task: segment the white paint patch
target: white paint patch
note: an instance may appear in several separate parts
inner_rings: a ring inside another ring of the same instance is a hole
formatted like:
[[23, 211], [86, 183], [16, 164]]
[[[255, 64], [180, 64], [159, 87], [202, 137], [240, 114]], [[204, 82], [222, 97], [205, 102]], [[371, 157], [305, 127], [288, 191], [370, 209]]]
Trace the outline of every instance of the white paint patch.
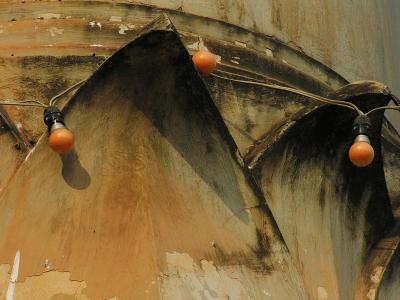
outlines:
[[239, 65], [239, 62], [235, 60], [229, 60], [233, 63]]
[[49, 260], [47, 259], [46, 258], [44, 266], [47, 272], [48, 271], [52, 268], [52, 266]]
[[247, 47], [247, 44], [239, 41], [236, 41], [234, 42], [236, 46], [239, 46], [245, 48]]
[[376, 284], [380, 282], [382, 277], [383, 271], [384, 273], [384, 268], [381, 266], [376, 266], [374, 270], [370, 277], [371, 282]]
[[199, 42], [195, 42], [195, 43], [187, 45], [187, 48], [191, 50], [198, 51], [199, 49]]
[[41, 19], [47, 20], [50, 19], [60, 19], [61, 15], [62, 14], [50, 13], [46, 13], [44, 14], [40, 14], [39, 17]]
[[367, 299], [370, 300], [375, 300], [376, 298], [376, 292], [377, 292], [376, 288], [372, 288], [374, 289], [370, 289], [367, 294]]
[[265, 51], [267, 56], [271, 57], [275, 56], [273, 54], [273, 51], [267, 48]]
[[64, 29], [60, 29], [55, 27], [51, 27], [51, 28], [47, 30], [49, 31], [51, 36], [54, 37], [57, 35], [59, 35], [63, 34]]
[[16, 282], [18, 279], [19, 268], [20, 262], [20, 252], [19, 249], [16, 253], [11, 273], [10, 283], [9, 283], [6, 296], [6, 300], [12, 300], [14, 299], [14, 295]]
[[105, 47], [103, 45], [99, 44], [91, 44], [90, 47], [94, 47], [98, 48]]
[[101, 30], [102, 28], [102, 24], [100, 22], [90, 21], [89, 23], [90, 27], [94, 28], [97, 27]]
[[[165, 272], [160, 274], [160, 294], [163, 300], [177, 300], [196, 299], [207, 300], [226, 299], [233, 300], [268, 299], [271, 297], [269, 292], [273, 286], [269, 286], [265, 279], [267, 279], [249, 270], [244, 266], [216, 267], [212, 261], [201, 260], [199, 264], [194, 261], [192, 257], [185, 253], [170, 252], [166, 254], [166, 260], [167, 266]], [[299, 299], [286, 293], [287, 287], [283, 287], [281, 299]], [[273, 278], [273, 275], [269, 275], [269, 279]], [[277, 283], [281, 280], [276, 277]], [[275, 288], [275, 291], [280, 292], [279, 290]]]
[[236, 56], [234, 57], [233, 58], [233, 59], [238, 60], [240, 60], [240, 57]]
[[71, 16], [66, 16], [65, 19], [71, 19], [73, 17]]
[[317, 289], [318, 300], [326, 300], [328, 299], [328, 295], [326, 289], [324, 287], [320, 287], [320, 285]]
[[264, 290], [263, 292], [266, 296], [266, 297], [270, 298], [272, 296], [268, 291]]
[[125, 32], [129, 30], [129, 29], [126, 25], [122, 24], [119, 26], [119, 29], [118, 33], [122, 35], [127, 33]]
[[118, 26], [119, 30], [118, 33], [121, 34], [126, 34], [126, 31], [133, 30], [135, 27], [135, 25], [129, 24], [122, 24]]
[[122, 21], [122, 17], [118, 16], [111, 16], [109, 20], [111, 22], [121, 22]]

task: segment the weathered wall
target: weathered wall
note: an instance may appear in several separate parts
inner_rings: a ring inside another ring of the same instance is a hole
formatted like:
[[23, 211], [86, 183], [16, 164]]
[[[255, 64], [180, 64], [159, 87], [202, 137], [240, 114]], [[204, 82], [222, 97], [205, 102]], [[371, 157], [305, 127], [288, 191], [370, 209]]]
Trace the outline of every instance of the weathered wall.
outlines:
[[224, 21], [258, 32], [275, 37], [284, 42], [301, 49], [307, 54], [332, 68], [350, 81], [365, 79], [373, 79], [394, 85], [400, 73], [400, 65], [395, 63], [400, 59], [400, 33], [399, 28], [400, 4], [394, 0], [371, 0], [367, 1], [335, 0], [324, 1], [314, 0], [293, 1], [289, 0], [209, 0], [205, 1], [185, 0], [176, 1], [156, 0], [147, 1], [129, 1], [135, 3], [145, 3], [173, 9], [181, 8], [183, 11]]
[[[349, 0], [305, 0], [301, 1], [283, 0], [209, 0], [205, 1], [187, 0], [173, 1], [160, 0], [134, 1], [174, 9], [180, 8], [184, 11], [224, 21], [275, 37], [280, 40], [302, 50], [306, 54], [328, 66], [350, 81], [363, 80], [367, 79], [379, 81], [389, 85], [396, 94], [400, 94], [400, 88], [397, 83], [400, 76], [400, 4], [397, 0], [359, 0], [355, 1]], [[396, 118], [396, 124], [400, 127], [400, 117], [390, 114]]]

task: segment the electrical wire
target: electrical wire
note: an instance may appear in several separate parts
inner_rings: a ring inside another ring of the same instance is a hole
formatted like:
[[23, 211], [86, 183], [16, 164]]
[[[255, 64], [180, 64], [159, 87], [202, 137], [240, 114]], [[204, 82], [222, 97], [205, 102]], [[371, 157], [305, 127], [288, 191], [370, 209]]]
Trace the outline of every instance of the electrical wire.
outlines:
[[[4, 101], [0, 101], [0, 107], [1, 105], [8, 106], [23, 106], [36, 107], [47, 108], [48, 106], [41, 102], [37, 100], [28, 100], [18, 101], [10, 100], [6, 100]], [[50, 106], [54, 105], [57, 100], [58, 99], [66, 94], [75, 88], [81, 85], [88, 80], [86, 79], [80, 81], [69, 87], [65, 90], [51, 98], [49, 102], [49, 107]]]
[[[285, 91], [304, 96], [322, 103], [334, 105], [352, 110], [356, 112], [360, 115], [368, 115], [382, 110], [391, 109], [400, 111], [399, 99], [394, 95], [390, 94], [392, 99], [396, 104], [396, 106], [386, 106], [375, 108], [365, 113], [359, 109], [356, 105], [351, 102], [331, 99], [294, 88], [275, 84], [271, 84], [243, 75], [221, 70], [216, 70], [217, 72], [231, 76], [235, 76], [252, 80], [243, 80], [225, 77], [214, 73], [211, 73], [210, 75], [221, 79], [240, 83], [249, 84], [266, 87], [272, 89]], [[9, 101], [0, 101], [0, 105], [39, 107], [46, 108], [48, 106], [37, 100]], [[57, 100], [72, 90], [85, 83], [88, 79], [85, 79], [78, 82], [51, 98], [48, 105], [51, 106], [55, 104]]]
[[392, 106], [384, 106], [376, 108], [373, 109], [366, 113], [365, 114], [365, 115], [369, 115], [376, 112], [383, 110], [389, 109], [396, 110], [400, 111], [400, 106], [396, 106], [390, 105]]
[[48, 106], [36, 100], [25, 100], [23, 101], [6, 101], [0, 102], [0, 105], [11, 106], [21, 106], [38, 107], [45, 108]]
[[[339, 100], [335, 100], [320, 96], [307, 92], [293, 88], [288, 87], [274, 84], [270, 84], [252, 81], [244, 80], [240, 80], [226, 77], [211, 73], [210, 75], [218, 78], [230, 81], [261, 86], [278, 90], [287, 91], [293, 93], [313, 99], [322, 103], [334, 105], [349, 109], [354, 111], [360, 115], [365, 115], [355, 104], [345, 101]], [[230, 73], [230, 72], [225, 71], [226, 73]], [[232, 75], [237, 75], [235, 74], [231, 73]]]
[[76, 83], [60, 93], [56, 95], [50, 99], [49, 106], [53, 106], [57, 100], [58, 99], [66, 94], [77, 87], [81, 85], [87, 81], [87, 78]]

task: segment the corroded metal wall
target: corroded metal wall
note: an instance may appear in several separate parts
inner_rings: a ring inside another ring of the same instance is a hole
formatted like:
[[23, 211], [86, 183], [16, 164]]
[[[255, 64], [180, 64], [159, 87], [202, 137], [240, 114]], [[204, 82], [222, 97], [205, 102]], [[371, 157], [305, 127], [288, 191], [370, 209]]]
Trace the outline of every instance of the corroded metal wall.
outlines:
[[[400, 94], [400, 89], [398, 82], [400, 74], [400, 3], [395, 0], [371, 0], [367, 1], [333, 0], [326, 1], [310, 0], [299, 1], [283, 0], [210, 0], [206, 1], [184, 0], [178, 1], [150, 0], [140, 2], [173, 9], [181, 9], [187, 12], [220, 20], [243, 27], [255, 32], [259, 32], [278, 39], [301, 51], [331, 68], [349, 81], [365, 80], [366, 79], [380, 81], [390, 86], [396, 94]], [[394, 114], [390, 114], [396, 125], [400, 127], [400, 118]]]
[[[389, 264], [393, 253], [376, 254], [372, 247], [384, 237], [391, 224], [390, 203], [386, 195], [379, 150], [373, 175], [365, 175], [369, 181], [351, 185], [350, 165], [343, 154], [351, 141], [348, 135], [352, 117], [339, 110], [326, 110], [333, 122], [326, 124], [326, 117], [316, 104], [303, 97], [214, 78], [198, 80], [194, 71], [182, 74], [182, 66], [193, 68], [180, 43], [157, 43], [149, 36], [143, 51], [130, 53], [131, 58], [117, 56], [117, 65], [108, 62], [109, 70], [78, 92], [69, 105], [68, 122], [77, 133], [78, 154], [62, 160], [51, 154], [46, 145], [40, 109], [5, 108], [0, 111], [3, 121], [0, 148], [6, 159], [0, 161], [0, 204], [4, 217], [0, 218], [0, 294], [7, 291], [14, 258], [21, 258], [20, 276], [16, 284], [16, 299], [23, 299], [33, 290], [46, 291], [34, 300], [61, 294], [93, 298], [134, 295], [141, 298], [188, 299], [192, 293], [208, 298], [229, 296], [233, 299], [272, 297], [287, 299], [349, 299], [358, 292], [361, 299], [381, 282], [374, 274], [380, 256], [387, 262], [378, 264], [385, 282], [381, 295], [397, 293], [392, 283], [399, 280], [384, 271], [386, 266], [397, 267], [396, 259]], [[102, 62], [123, 45], [133, 40], [144, 26], [162, 13], [168, 13], [189, 53], [204, 45], [220, 56], [219, 70], [233, 71], [241, 76], [287, 85], [320, 94], [363, 102], [369, 94], [368, 104], [385, 104], [389, 93], [386, 87], [343, 95], [333, 92], [355, 79], [374, 79], [387, 83], [396, 92], [396, 57], [399, 47], [393, 28], [399, 11], [394, 1], [302, 1], [301, 5], [288, 0], [276, 1], [159, 1], [0, 1], [0, 97], [20, 100], [33, 97], [44, 101], [77, 81], [91, 76]], [[331, 124], [339, 120], [333, 151], [318, 152], [327, 145], [322, 127], [331, 132]], [[110, 136], [101, 152], [92, 150], [103, 141], [105, 135], [91, 128], [100, 128]], [[89, 181], [73, 174], [84, 165], [91, 177]], [[300, 151], [294, 153], [276, 150], [291, 149], [294, 144], [312, 155], [311, 159]], [[184, 54], [183, 64], [170, 63], [175, 51]], [[352, 188], [343, 191], [326, 188], [336, 186], [339, 179]], [[277, 272], [269, 273], [259, 269], [260, 262], [270, 264]], [[395, 164], [399, 145], [395, 142], [390, 164]], [[104, 270], [110, 270], [111, 285], [104, 284]], [[44, 183], [39, 173], [44, 170], [53, 177]], [[307, 143], [298, 139], [305, 132], [312, 132]], [[147, 198], [135, 208], [129, 200]], [[131, 285], [131, 278], [139, 278], [140, 288]], [[268, 258], [258, 248], [273, 249]], [[188, 208], [175, 218], [176, 207]], [[230, 254], [220, 252], [219, 239]], [[115, 263], [107, 262], [111, 252], [115, 254]], [[260, 149], [265, 154], [260, 162], [256, 159]], [[245, 227], [241, 215], [251, 216]], [[246, 177], [258, 179], [248, 186]], [[259, 176], [251, 169], [258, 164]], [[229, 215], [228, 225], [220, 216]], [[205, 131], [203, 122], [214, 129]], [[381, 143], [376, 133], [376, 148]], [[128, 188], [133, 177], [136, 184]], [[286, 175], [297, 171], [297, 177]], [[120, 145], [121, 139], [131, 142]], [[138, 267], [131, 271], [126, 265]], [[365, 82], [356, 86], [371, 86]]]
[[276, 38], [302, 51], [312, 57], [330, 67], [350, 81], [366, 79], [381, 81], [396, 88], [398, 79], [400, 75], [400, 65], [396, 62], [400, 61], [400, 33], [399, 28], [400, 4], [394, 0], [377, 0], [363, 1], [339, 0], [321, 1], [311, 0], [297, 1], [285, 0], [211, 0], [205, 1], [183, 0], [179, 1], [149, 0], [147, 1], [129, 1], [151, 4], [156, 6], [182, 10], [187, 12], [212, 18], [240, 26], [255, 32], [259, 32]]

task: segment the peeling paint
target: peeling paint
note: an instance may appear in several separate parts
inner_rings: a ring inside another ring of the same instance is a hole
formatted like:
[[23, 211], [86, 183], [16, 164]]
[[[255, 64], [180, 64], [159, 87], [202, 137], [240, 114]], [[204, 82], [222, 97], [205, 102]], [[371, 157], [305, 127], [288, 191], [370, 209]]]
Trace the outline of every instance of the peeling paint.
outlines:
[[126, 25], [122, 24], [120, 26], [119, 24], [119, 28], [118, 26], [119, 29], [118, 33], [122, 35], [127, 33], [125, 32], [129, 30], [129, 29]]
[[19, 249], [16, 253], [14, 260], [13, 266], [12, 268], [10, 281], [8, 286], [6, 296], [6, 300], [14, 300], [15, 286], [18, 279], [19, 270], [20, 260], [20, 253]]
[[[303, 299], [297, 295], [293, 295], [286, 286], [281, 292], [277, 287], [277, 283], [285, 279], [276, 277], [272, 274], [268, 280], [242, 265], [232, 266], [216, 266], [213, 261], [203, 260], [196, 262], [188, 253], [168, 252], [166, 255], [166, 270], [160, 274], [160, 291], [161, 299], [168, 300], [203, 299], [209, 300], [222, 299], [236, 300], [249, 299]], [[276, 294], [271, 294], [270, 290], [274, 290]], [[266, 282], [269, 281], [270, 285]]]
[[[8, 290], [6, 300], [11, 299], [20, 300], [25, 299], [34, 300], [53, 299], [53, 297], [63, 297], [62, 299], [69, 297], [78, 300], [89, 300], [89, 298], [82, 292], [87, 286], [85, 282], [71, 280], [69, 272], [49, 271], [40, 275], [36, 275], [28, 277], [27, 276], [23, 282], [17, 282], [15, 279], [15, 288], [13, 298], [8, 298]], [[6, 283], [8, 280], [7, 276], [11, 266], [3, 263], [0, 267], [0, 296], [5, 295]], [[109, 299], [117, 299], [116, 297]]]
[[118, 16], [111, 16], [109, 20], [111, 22], [121, 22], [122, 21], [122, 17]]
[[123, 24], [119, 25], [119, 29], [118, 33], [121, 34], [126, 34], [126, 31], [132, 30], [136, 28], [136, 26], [131, 24]]
[[265, 49], [265, 52], [268, 57], [273, 57], [274, 55], [273, 56], [273, 51], [269, 49]]
[[199, 50], [199, 42], [195, 42], [191, 44], [188, 44], [186, 47], [191, 50], [195, 50], [195, 51]]
[[90, 21], [89, 23], [90, 27], [94, 28], [97, 27], [101, 30], [102, 28], [102, 24], [100, 22]]
[[247, 44], [239, 41], [235, 41], [235, 45], [238, 46], [245, 48], [247, 47]]
[[63, 34], [64, 29], [60, 29], [56, 27], [52, 27], [49, 29], [47, 30], [49, 31], [51, 36], [54, 37], [54, 36]]
[[382, 277], [383, 271], [384, 273], [384, 268], [381, 266], [377, 266], [374, 270], [370, 277], [371, 282], [375, 283], [379, 283]]
[[319, 286], [318, 288], [317, 286], [317, 290], [318, 300], [326, 300], [328, 299], [328, 295], [326, 289], [323, 287]]
[[369, 290], [367, 294], [367, 299], [370, 300], [375, 300], [376, 298], [376, 292], [377, 292], [376, 288], [373, 288]]
[[43, 13], [45, 14], [41, 14], [37, 17], [40, 19], [48, 20], [49, 19], [59, 19], [61, 18], [61, 14], [55, 13]]

